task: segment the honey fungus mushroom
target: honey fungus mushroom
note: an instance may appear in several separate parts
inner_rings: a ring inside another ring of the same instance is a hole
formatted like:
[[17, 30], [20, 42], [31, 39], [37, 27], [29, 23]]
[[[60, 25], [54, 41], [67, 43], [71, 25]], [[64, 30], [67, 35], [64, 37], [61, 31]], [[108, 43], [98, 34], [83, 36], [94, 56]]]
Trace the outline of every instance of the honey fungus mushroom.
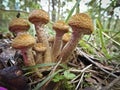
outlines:
[[59, 58], [62, 58], [62, 62], [66, 62], [68, 58], [76, 47], [81, 37], [86, 34], [89, 35], [93, 32], [93, 25], [92, 20], [87, 14], [83, 13], [78, 13], [80, 14], [76, 14], [71, 17], [68, 23], [70, 27], [71, 27], [73, 32], [72, 33], [71, 39], [70, 40], [65, 46], [61, 52], [59, 56]]
[[26, 32], [29, 30], [30, 26], [27, 20], [22, 18], [14, 18], [14, 20], [13, 18], [9, 24], [9, 31], [12, 31], [10, 32], [17, 34], [15, 35]]
[[48, 23], [49, 22], [49, 18], [48, 13], [41, 9], [36, 9], [38, 10], [33, 10], [29, 15], [29, 21], [34, 24], [37, 36], [38, 42], [43, 43], [46, 47], [47, 48], [45, 54], [45, 62], [43, 63], [51, 63], [52, 62], [51, 53], [48, 40], [46, 33], [44, 30], [44, 25]]
[[62, 40], [63, 42], [63, 48], [65, 46], [70, 39], [71, 37], [71, 33], [65, 33], [63, 36]]
[[40, 64], [44, 62], [44, 54], [46, 50], [46, 48], [43, 43], [36, 43], [33, 48], [34, 51], [35, 49], [36, 53], [36, 59], [35, 60], [36, 64]]
[[53, 29], [55, 30], [56, 34], [53, 46], [52, 54], [53, 56], [52, 57], [54, 63], [55, 61], [55, 60], [59, 54], [62, 48], [62, 39], [63, 35], [69, 31], [69, 26], [67, 24], [66, 25], [64, 21], [60, 20], [58, 21], [53, 24]]
[[[12, 46], [13, 48], [21, 50], [22, 56], [23, 54], [24, 62], [25, 66], [31, 66], [35, 65], [35, 61], [33, 56], [32, 49], [33, 46], [36, 42], [34, 38], [35, 37], [33, 37], [29, 34], [23, 33], [25, 34], [21, 34], [16, 37], [12, 42]], [[39, 71], [38, 68], [35, 68], [33, 69], [40, 78], [42, 77], [42, 75]]]
[[55, 37], [54, 36], [50, 36], [49, 39], [48, 39], [51, 50], [52, 51], [53, 46]]

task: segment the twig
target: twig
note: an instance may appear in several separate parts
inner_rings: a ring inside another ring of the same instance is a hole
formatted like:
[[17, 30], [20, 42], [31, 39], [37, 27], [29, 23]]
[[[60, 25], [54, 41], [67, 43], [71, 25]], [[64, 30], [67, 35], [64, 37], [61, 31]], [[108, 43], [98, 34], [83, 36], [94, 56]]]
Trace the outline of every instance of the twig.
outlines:
[[30, 86], [38, 83], [44, 80], [46, 77], [45, 77], [41, 79], [39, 79], [36, 81], [29, 83]]
[[119, 80], [120, 82], [120, 76], [116, 78], [111, 82], [111, 83], [104, 88], [100, 90], [110, 90], [110, 88], [112, 88]]
[[12, 12], [19, 12], [28, 14], [30, 13], [26, 11], [16, 10], [9, 10], [1, 9], [0, 7], [0, 11]]
[[74, 69], [68, 71], [72, 72], [70, 71], [78, 72], [82, 72], [73, 79], [71, 81], [72, 84], [74, 81], [75, 80], [82, 75], [81, 74], [81, 73], [85, 72], [86, 72], [86, 70], [90, 68], [92, 65], [91, 63], [90, 65], [89, 65], [83, 69], [82, 70], [78, 70]]
[[117, 78], [118, 76], [102, 68], [95, 62], [90, 58], [89, 57], [86, 53], [82, 52], [78, 47], [77, 49], [79, 52], [81, 54], [88, 60], [93, 64], [97, 66], [99, 69], [112, 76]]
[[71, 69], [68, 71], [73, 72], [84, 72], [92, 66], [92, 64], [89, 65], [83, 69], [81, 70], [75, 69]]
[[83, 79], [85, 72], [83, 72], [81, 77], [75, 89], [76, 90], [78, 90], [79, 86]]
[[75, 77], [75, 78], [71, 80], [71, 83], [77, 82], [75, 80], [79, 77], [81, 76], [81, 72], [80, 74]]
[[[78, 90], [79, 87], [81, 82], [82, 82], [84, 75], [86, 70], [90, 68], [92, 65], [91, 63], [90, 65], [89, 65], [83, 69], [82, 70], [75, 70], [75, 69], [73, 70], [69, 70], [72, 71], [78, 72], [81, 72], [80, 74], [73, 79], [72, 78], [71, 83], [73, 83], [73, 81], [77, 79], [77, 78], [81, 76], [81, 77], [77, 85], [75, 90]], [[81, 74], [82, 73], [82, 76]]]
[[[117, 64], [114, 69], [114, 70], [111, 71], [113, 74], [114, 72], [120, 64]], [[111, 75], [108, 75], [105, 80], [107, 80], [107, 78], [111, 77], [109, 76]]]

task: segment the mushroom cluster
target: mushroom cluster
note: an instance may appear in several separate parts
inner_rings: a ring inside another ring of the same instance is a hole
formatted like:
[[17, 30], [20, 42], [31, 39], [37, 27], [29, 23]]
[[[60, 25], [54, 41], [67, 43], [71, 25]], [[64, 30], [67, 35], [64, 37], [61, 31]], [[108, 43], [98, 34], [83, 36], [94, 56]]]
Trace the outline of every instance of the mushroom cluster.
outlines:
[[[29, 30], [30, 26], [27, 20], [26, 20], [22, 18], [16, 18], [11, 21], [9, 25], [9, 30], [14, 33], [16, 34], [16, 36], [14, 40], [12, 42], [12, 47], [18, 50], [18, 49], [21, 50], [22, 56], [23, 54], [24, 62], [25, 66], [32, 66], [37, 64], [46, 63], [58, 62], [59, 59], [61, 59], [64, 63], [68, 61], [70, 56], [76, 47], [81, 37], [86, 34], [91, 34], [93, 31], [93, 26], [91, 18], [86, 14], [85, 13], [81, 13], [73, 15], [68, 22], [68, 24], [66, 24], [63, 20], [59, 20], [54, 23], [53, 26], [53, 30], [55, 31], [56, 35], [51, 38], [46, 35], [46, 32], [44, 28], [45, 24], [49, 23], [50, 20], [48, 14], [44, 10], [40, 9], [36, 10], [33, 10], [29, 15], [28, 20], [34, 25], [36, 33], [36, 36], [31, 36], [27, 31]], [[34, 70], [39, 77], [42, 77], [42, 75], [40, 72], [39, 68], [35, 68]], [[72, 32], [73, 33], [69, 33], [69, 29], [71, 26]], [[35, 52], [34, 54], [32, 53]]]
[[80, 39], [83, 35], [88, 34], [88, 35], [92, 33], [93, 31], [93, 26], [91, 18], [86, 14], [84, 13], [78, 13], [80, 14], [76, 14], [71, 17], [68, 23], [70, 27], [71, 27], [73, 32], [72, 31], [72, 35], [70, 39], [64, 47], [59, 56], [59, 58], [61, 58], [63, 62], [66, 62], [73, 51], [78, 43]]

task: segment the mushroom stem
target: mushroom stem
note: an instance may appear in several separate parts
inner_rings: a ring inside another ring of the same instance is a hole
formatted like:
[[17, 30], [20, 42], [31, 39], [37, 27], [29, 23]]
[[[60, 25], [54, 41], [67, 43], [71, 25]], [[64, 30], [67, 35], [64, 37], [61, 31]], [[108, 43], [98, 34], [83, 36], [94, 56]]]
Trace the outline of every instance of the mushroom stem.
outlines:
[[[59, 54], [61, 50], [62, 46], [62, 39], [63, 33], [61, 33], [58, 31], [57, 33], [56, 31], [56, 36], [53, 46], [52, 55], [53, 55], [52, 59], [55, 60]], [[55, 62], [54, 60], [53, 62]]]
[[35, 65], [35, 61], [33, 55], [31, 47], [30, 49], [28, 49], [26, 53], [27, 55], [28, 64], [27, 65], [31, 66]]
[[43, 63], [44, 58], [43, 57], [43, 53], [37, 52], [35, 59], [36, 58], [35, 62], [36, 60], [36, 64], [40, 64]]
[[39, 42], [44, 44], [45, 45], [47, 49], [45, 53], [45, 58], [44, 63], [48, 63], [52, 62], [51, 58], [51, 54], [49, 44], [47, 37], [47, 36], [44, 31], [43, 28], [43, 24], [37, 23], [35, 23], [35, 27], [38, 39]]
[[44, 43], [36, 43], [33, 48], [33, 49], [36, 53], [35, 60], [36, 64], [40, 64], [44, 62], [44, 54], [46, 51], [46, 47], [42, 44]]
[[[46, 36], [44, 31], [43, 33], [43, 25], [39, 23], [35, 23], [34, 26], [35, 24], [36, 33], [38, 42], [41, 42], [42, 44], [43, 40], [46, 40]], [[45, 38], [44, 39], [44, 37], [45, 37]], [[45, 42], [44, 41], [44, 43], [45, 43]]]
[[59, 56], [59, 58], [62, 58], [62, 62], [67, 62], [67, 60], [72, 53], [73, 51], [76, 47], [79, 41], [82, 36], [82, 33], [78, 33], [77, 29], [76, 31], [73, 31], [72, 36], [70, 40], [64, 47]]
[[23, 56], [24, 60], [25, 67], [26, 66], [30, 66], [35, 65], [35, 63], [32, 52], [30, 49], [21, 49], [21, 52]]
[[56, 35], [53, 47], [52, 56], [53, 62], [56, 62], [56, 59], [58, 55], [61, 51], [62, 46], [63, 42], [62, 44], [62, 39], [63, 35], [69, 31], [69, 27], [64, 21], [60, 20], [56, 22], [55, 22], [53, 26], [54, 31], [55, 29]]
[[[28, 49], [27, 54], [28, 59], [29, 63], [27, 63], [31, 66], [37, 65], [35, 63], [34, 57], [32, 51], [32, 49]], [[38, 68], [34, 68], [33, 71], [35, 71], [39, 78], [40, 77], [41, 79], [42, 75], [41, 73], [40, 73]]]
[[[32, 66], [36, 65], [35, 62], [34, 58], [31, 47], [30, 49], [25, 50], [27, 49], [22, 49], [21, 52], [23, 56], [24, 60], [25, 67], [26, 66]], [[42, 75], [41, 73], [40, 73], [38, 68], [33, 68], [35, 69], [31, 69], [36, 72], [36, 73], [41, 79]]]
[[25, 66], [29, 66], [28, 62], [29, 62], [27, 58], [28, 58], [26, 54], [26, 49], [21, 49], [21, 53], [23, 57]]

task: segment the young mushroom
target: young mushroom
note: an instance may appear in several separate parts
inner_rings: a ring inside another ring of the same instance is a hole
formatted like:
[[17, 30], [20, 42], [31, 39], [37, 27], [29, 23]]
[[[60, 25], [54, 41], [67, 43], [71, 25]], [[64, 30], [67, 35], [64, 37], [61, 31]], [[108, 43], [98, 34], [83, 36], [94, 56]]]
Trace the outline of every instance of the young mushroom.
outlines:
[[27, 30], [31, 27], [30, 26], [27, 20], [26, 20], [22, 18], [15, 18], [10, 22], [9, 27], [9, 31], [10, 31], [15, 34], [17, 35], [21, 33], [23, 33], [27, 31], [29, 31]]
[[[36, 42], [34, 38], [35, 37], [33, 37], [29, 34], [24, 34], [26, 33], [22, 34], [21, 34], [16, 37], [12, 42], [12, 46], [13, 48], [21, 50], [22, 56], [23, 54], [24, 62], [25, 66], [31, 66], [35, 65], [34, 56], [33, 58], [32, 48], [33, 46]], [[42, 76], [43, 75], [39, 72], [38, 68], [34, 68], [33, 71], [35, 71], [37, 75], [41, 78]]]
[[49, 39], [48, 39], [51, 50], [52, 50], [55, 37], [54, 36], [50, 36]]
[[36, 58], [35, 56], [36, 59], [35, 60], [36, 64], [40, 64], [44, 62], [44, 54], [46, 50], [46, 47], [41, 43], [36, 43], [33, 48], [36, 52]]
[[63, 36], [62, 40], [63, 42], [63, 47], [62, 48], [65, 46], [70, 39], [71, 37], [71, 33], [65, 33]]
[[61, 50], [62, 46], [62, 39], [63, 35], [69, 31], [69, 27], [66, 23], [65, 25], [65, 22], [60, 20], [58, 21], [57, 22], [53, 24], [53, 29], [55, 30], [56, 34], [53, 46], [52, 53], [52, 57], [54, 63], [55, 61], [55, 60], [59, 54]]
[[29, 21], [35, 25], [36, 32], [38, 39], [39, 42], [44, 44], [47, 49], [46, 48], [45, 57], [45, 62], [43, 63], [51, 63], [52, 62], [50, 49], [49, 44], [46, 33], [45, 32], [43, 28], [45, 27], [43, 26], [49, 22], [49, 17], [47, 13], [48, 12], [43, 11], [45, 10], [38, 9], [40, 10], [34, 10], [30, 13], [29, 17]]
[[59, 60], [60, 59], [62, 58], [62, 62], [66, 62], [68, 58], [76, 47], [76, 46], [78, 43], [80, 39], [83, 35], [88, 34], [88, 35], [92, 33], [93, 31], [93, 25], [92, 20], [87, 14], [83, 13], [78, 13], [80, 14], [76, 14], [72, 16], [68, 23], [71, 27], [73, 32], [72, 31], [72, 36], [70, 40], [65, 46], [61, 52], [59, 56]]

